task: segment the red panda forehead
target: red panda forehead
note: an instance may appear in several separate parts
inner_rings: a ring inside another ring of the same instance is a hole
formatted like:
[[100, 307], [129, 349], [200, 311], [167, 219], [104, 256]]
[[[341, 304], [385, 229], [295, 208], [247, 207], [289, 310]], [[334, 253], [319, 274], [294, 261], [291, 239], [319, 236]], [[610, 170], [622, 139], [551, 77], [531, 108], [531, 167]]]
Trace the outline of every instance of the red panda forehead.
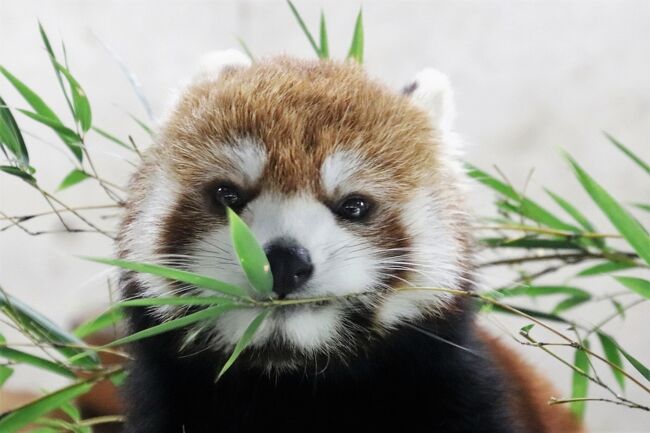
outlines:
[[265, 153], [264, 186], [288, 193], [304, 189], [322, 192], [321, 170], [326, 161], [341, 154], [363, 161], [364, 176], [375, 179], [380, 174], [407, 188], [416, 186], [429, 177], [436, 163], [436, 137], [424, 112], [414, 106], [405, 96], [395, 93], [368, 79], [360, 67], [348, 62], [317, 61], [309, 62], [281, 58], [255, 64], [249, 68], [229, 70], [216, 81], [200, 83], [189, 88], [163, 130], [162, 141], [172, 167], [181, 180], [193, 183], [211, 171], [223, 146], [237, 146], [242, 140], [256, 142]]

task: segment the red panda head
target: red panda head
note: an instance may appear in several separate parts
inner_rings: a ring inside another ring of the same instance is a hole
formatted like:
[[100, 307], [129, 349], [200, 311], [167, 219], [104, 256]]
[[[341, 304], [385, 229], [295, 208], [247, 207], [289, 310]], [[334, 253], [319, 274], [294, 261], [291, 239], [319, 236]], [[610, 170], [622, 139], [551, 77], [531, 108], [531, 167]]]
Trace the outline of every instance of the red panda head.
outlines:
[[[154, 145], [134, 181], [120, 242], [122, 258], [173, 265], [245, 287], [248, 283], [231, 246], [224, 202], [239, 213], [267, 252], [273, 273], [275, 297], [292, 298], [340, 296], [342, 301], [277, 309], [261, 326], [252, 343], [254, 347], [277, 344], [305, 357], [351, 346], [348, 337], [361, 327], [384, 331], [429, 315], [443, 315], [453, 298], [444, 292], [399, 291], [408, 287], [460, 288], [470, 267], [467, 237], [468, 228], [463, 210], [460, 176], [453, 149], [455, 137], [449, 130], [453, 107], [446, 77], [434, 70], [426, 70], [401, 92], [395, 92], [368, 78], [361, 67], [351, 62], [310, 61], [276, 58], [251, 64], [237, 52], [213, 53], [193, 81], [181, 93], [163, 123]], [[227, 313], [204, 329], [216, 350], [232, 348], [258, 311], [249, 309]], [[174, 290], [174, 286], [152, 277], [136, 276], [144, 296], [159, 296]], [[363, 315], [363, 326], [351, 317]]]

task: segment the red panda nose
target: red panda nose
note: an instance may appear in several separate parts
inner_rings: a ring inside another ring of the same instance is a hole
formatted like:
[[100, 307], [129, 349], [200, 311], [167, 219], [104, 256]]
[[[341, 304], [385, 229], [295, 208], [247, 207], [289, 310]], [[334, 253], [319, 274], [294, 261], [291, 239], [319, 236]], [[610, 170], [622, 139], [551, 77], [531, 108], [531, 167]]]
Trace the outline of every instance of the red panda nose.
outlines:
[[312, 276], [314, 268], [311, 261], [309, 253], [306, 249], [294, 243], [288, 243], [284, 241], [270, 243], [265, 249], [273, 277], [273, 290], [281, 299], [301, 288], [309, 279]]

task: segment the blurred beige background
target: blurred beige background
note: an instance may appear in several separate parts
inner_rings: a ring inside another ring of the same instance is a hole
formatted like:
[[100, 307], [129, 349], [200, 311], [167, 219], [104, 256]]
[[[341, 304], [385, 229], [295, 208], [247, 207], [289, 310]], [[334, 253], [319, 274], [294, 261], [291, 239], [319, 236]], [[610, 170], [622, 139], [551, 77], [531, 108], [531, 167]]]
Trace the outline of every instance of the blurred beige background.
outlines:
[[[541, 185], [573, 198], [580, 208], [591, 206], [558, 152], [565, 148], [621, 201], [649, 201], [650, 184], [638, 169], [603, 138], [602, 130], [613, 134], [648, 161], [650, 155], [650, 1], [516, 1], [512, 0], [440, 1], [363, 1], [366, 36], [366, 66], [372, 75], [399, 89], [422, 67], [433, 66], [448, 74], [455, 88], [459, 115], [456, 126], [468, 141], [467, 160], [486, 168], [497, 164], [515, 185], [522, 188], [531, 169], [535, 170], [527, 191], [547, 205]], [[117, 63], [101, 43], [107, 44], [138, 79], [155, 115], [160, 113], [172, 87], [188, 75], [200, 55], [209, 50], [236, 47], [236, 37], [241, 35], [256, 56], [284, 53], [312, 57], [313, 53], [283, 1], [123, 0], [100, 1], [0, 0], [0, 63], [38, 91], [60, 114], [66, 110], [38, 35], [37, 20], [41, 19], [55, 45], [64, 38], [71, 68], [90, 96], [96, 125], [124, 137], [131, 133], [139, 144], [147, 144], [147, 135], [127, 116], [126, 111], [148, 121], [148, 116]], [[95, 311], [108, 299], [106, 268], [76, 259], [74, 255], [110, 255], [111, 243], [96, 235], [49, 235], [29, 238], [17, 229], [0, 233], [0, 286], [67, 326], [82, 313]], [[310, 26], [315, 30], [321, 6], [328, 15], [332, 55], [342, 57], [347, 50], [359, 1], [295, 1]], [[25, 120], [26, 129], [35, 136], [28, 139], [33, 161], [43, 185], [53, 190], [71, 167], [67, 154], [53, 146], [57, 137]], [[649, 414], [595, 402], [587, 408], [587, 420], [593, 432], [648, 432]], [[649, 308], [646, 303], [629, 312], [625, 322], [614, 321], [606, 328], [647, 365], [650, 361], [650, 340], [647, 335]], [[0, 175], [0, 210], [14, 216], [48, 209], [40, 197], [17, 180]], [[99, 171], [123, 184], [133, 169], [124, 159], [127, 154], [97, 136], [88, 144], [99, 158]], [[563, 397], [569, 394], [569, 370], [534, 349], [520, 348], [533, 364], [554, 380]], [[10, 387], [52, 388], [61, 382], [25, 369], [10, 380]], [[92, 185], [82, 185], [61, 194], [67, 201], [79, 205], [107, 203]], [[473, 194], [473, 204], [478, 215], [489, 212], [492, 195], [478, 187]], [[577, 310], [586, 323], [592, 323], [612, 308], [608, 304]], [[5, 81], [0, 80], [0, 94], [12, 105], [23, 105], [22, 100]], [[648, 397], [628, 384], [628, 397], [650, 404]], [[602, 229], [610, 227], [594, 206], [592, 218]], [[60, 228], [54, 217], [34, 226], [46, 229]], [[505, 277], [495, 270], [485, 278], [491, 284]], [[601, 367], [603, 377], [611, 381], [609, 372]], [[607, 283], [595, 288], [607, 293]], [[11, 335], [2, 323], [0, 332]]]

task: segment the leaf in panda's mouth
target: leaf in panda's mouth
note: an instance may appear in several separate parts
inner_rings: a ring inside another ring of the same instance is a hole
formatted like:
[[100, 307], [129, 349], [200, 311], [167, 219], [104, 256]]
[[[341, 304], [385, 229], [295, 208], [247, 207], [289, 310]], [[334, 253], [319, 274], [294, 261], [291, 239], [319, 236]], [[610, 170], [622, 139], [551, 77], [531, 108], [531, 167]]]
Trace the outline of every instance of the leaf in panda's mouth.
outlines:
[[257, 241], [251, 230], [237, 214], [231, 209], [227, 207], [227, 212], [232, 242], [234, 249], [240, 264], [249, 282], [253, 289], [262, 294], [267, 295], [271, 293], [273, 286], [273, 278], [268, 260], [262, 248]]

